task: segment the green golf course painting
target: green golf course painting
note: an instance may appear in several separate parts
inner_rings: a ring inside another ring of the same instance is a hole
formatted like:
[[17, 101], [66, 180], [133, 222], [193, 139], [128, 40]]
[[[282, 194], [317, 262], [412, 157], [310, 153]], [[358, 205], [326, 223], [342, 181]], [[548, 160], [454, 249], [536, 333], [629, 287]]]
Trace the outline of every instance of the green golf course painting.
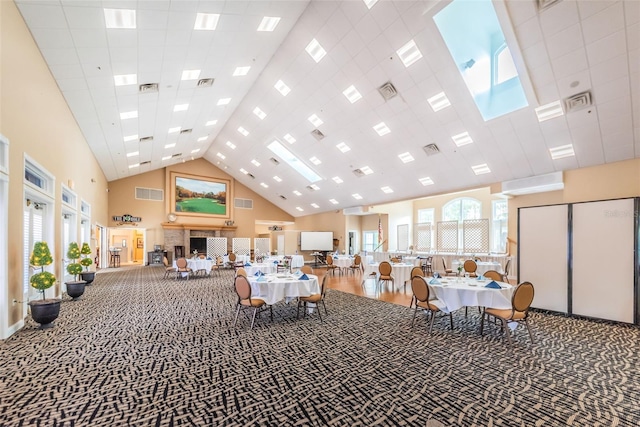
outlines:
[[174, 207], [176, 214], [211, 215], [225, 217], [229, 216], [227, 201], [227, 197], [228, 185], [227, 181], [201, 177], [193, 177], [181, 176], [175, 175]]

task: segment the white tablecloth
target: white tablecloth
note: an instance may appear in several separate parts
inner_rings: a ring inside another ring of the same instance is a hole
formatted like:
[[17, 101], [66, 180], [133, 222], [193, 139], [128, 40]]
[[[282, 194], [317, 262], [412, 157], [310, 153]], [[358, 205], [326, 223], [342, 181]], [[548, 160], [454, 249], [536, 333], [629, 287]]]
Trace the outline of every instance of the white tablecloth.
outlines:
[[249, 266], [245, 266], [243, 267], [249, 276], [253, 276], [256, 272], [260, 271], [265, 274], [275, 273], [277, 269], [275, 264], [271, 263], [253, 263]]
[[403, 256], [402, 259], [403, 262], [408, 264], [412, 264], [415, 266], [421, 266], [422, 260], [416, 256]]
[[[415, 266], [412, 264], [406, 264], [403, 263], [399, 264], [391, 264], [392, 268], [391, 274], [394, 278], [395, 288], [403, 286], [405, 281], [410, 279], [410, 275], [411, 271]], [[367, 278], [370, 274], [375, 273], [377, 278], [379, 275], [379, 263], [368, 263], [364, 265], [364, 269], [363, 280]]]
[[[243, 264], [249, 262], [250, 262], [250, 255], [236, 255], [236, 262], [242, 262]], [[228, 255], [223, 256], [223, 258], [225, 264], [229, 262], [229, 258]]]
[[[481, 262], [476, 262], [477, 266], [476, 274], [478, 275], [483, 274], [487, 271], [494, 270], [498, 272], [502, 272], [502, 268], [499, 262], [493, 262], [479, 261]], [[459, 260], [457, 260], [452, 262], [452, 269], [455, 273], [460, 264]], [[464, 274], [464, 268], [462, 272]], [[463, 263], [464, 265], [464, 260]]]
[[335, 256], [333, 257], [334, 265], [335, 265], [342, 269], [350, 267], [353, 263], [353, 258], [345, 255], [346, 256], [341, 256], [337, 258]]
[[[208, 274], [212, 267], [216, 262], [212, 260], [202, 259], [187, 259], [187, 267], [191, 269], [194, 273], [200, 270], [205, 270]], [[173, 267], [176, 268], [178, 267], [175, 259], [173, 262]], [[183, 273], [183, 276], [187, 274]]]
[[[286, 255], [290, 257], [291, 257], [291, 268], [299, 268], [303, 266], [304, 264], [304, 257], [301, 255]], [[269, 262], [273, 263], [275, 261], [281, 262], [284, 257], [285, 256], [279, 255], [273, 255], [266, 258], [265, 258], [264, 262], [269, 263]]]
[[445, 312], [451, 312], [465, 306], [474, 306], [507, 309], [511, 308], [511, 300], [515, 287], [506, 283], [499, 282], [501, 289], [494, 289], [485, 287], [489, 281], [479, 281], [476, 279], [459, 279], [451, 277], [439, 279], [441, 285], [429, 284], [430, 288], [435, 292], [436, 296], [446, 304]]
[[301, 296], [308, 296], [321, 293], [317, 275], [308, 274], [309, 280], [298, 280], [299, 275], [275, 274], [264, 275], [265, 281], [259, 281], [258, 277], [252, 276], [248, 277], [252, 290], [252, 296], [259, 297], [265, 300], [266, 303], [270, 305], [286, 299], [289, 300]]

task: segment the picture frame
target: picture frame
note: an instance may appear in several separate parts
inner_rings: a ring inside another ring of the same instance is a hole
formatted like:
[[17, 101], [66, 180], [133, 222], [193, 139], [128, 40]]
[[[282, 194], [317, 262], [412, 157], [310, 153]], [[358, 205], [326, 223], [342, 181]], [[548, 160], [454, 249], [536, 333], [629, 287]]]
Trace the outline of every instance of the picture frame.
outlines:
[[138, 237], [136, 241], [136, 247], [139, 248], [144, 248], [144, 244], [143, 239], [144, 238]]
[[175, 172], [171, 172], [170, 177], [170, 188], [168, 192], [170, 195], [170, 210], [177, 215], [227, 219], [231, 218], [231, 205], [232, 197], [231, 180], [225, 179], [187, 174]]

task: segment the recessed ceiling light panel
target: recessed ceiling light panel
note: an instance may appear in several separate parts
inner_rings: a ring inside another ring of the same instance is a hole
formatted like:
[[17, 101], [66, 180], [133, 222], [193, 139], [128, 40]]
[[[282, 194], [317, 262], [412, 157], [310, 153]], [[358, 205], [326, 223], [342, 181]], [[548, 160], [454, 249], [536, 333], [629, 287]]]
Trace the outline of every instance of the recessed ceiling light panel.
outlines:
[[120, 116], [121, 120], [124, 120], [138, 117], [138, 111], [128, 111], [130, 112], [126, 112], [120, 113]]
[[181, 78], [181, 80], [194, 80], [198, 79], [200, 74], [201, 70], [183, 70]]
[[309, 121], [317, 127], [318, 127], [323, 124], [323, 122], [316, 114], [312, 114], [308, 119]]
[[230, 141], [227, 141], [226, 144], [229, 148], [233, 149], [237, 148], [235, 147], [237, 146]]
[[229, 105], [228, 104], [230, 103], [231, 99], [232, 98], [222, 98], [217, 101], [217, 106]]
[[396, 51], [398, 55], [402, 61], [405, 67], [408, 67], [414, 63], [421, 58], [422, 58], [422, 54], [415, 43], [413, 39]]
[[354, 85], [350, 85], [344, 92], [343, 90], [343, 94], [349, 101], [352, 104], [362, 98], [362, 96], [355, 87]]
[[460, 147], [468, 144], [473, 143], [473, 141], [468, 132], [465, 132], [452, 136], [452, 139], [456, 145], [456, 146]]
[[412, 155], [408, 152], [406, 152], [399, 155], [398, 156], [403, 163], [407, 163], [413, 161], [414, 159]]
[[244, 136], [248, 136], [249, 132], [246, 129], [241, 126], [236, 130]]
[[393, 193], [393, 190], [388, 186], [383, 186], [385, 187], [381, 187], [381, 189], [384, 193], [388, 194]]
[[128, 74], [124, 75], [114, 75], [114, 80], [115, 86], [118, 86], [133, 85], [137, 84], [137, 74]]
[[136, 11], [127, 9], [104, 9], [105, 23], [107, 29], [136, 29]]
[[244, 66], [242, 67], [238, 67], [234, 70], [233, 75], [234, 76], [243, 76], [247, 75], [251, 67], [249, 66]]
[[343, 153], [345, 153], [351, 150], [351, 149], [346, 143], [342, 142], [341, 142], [335, 146]]
[[216, 29], [220, 16], [219, 14], [201, 13], [197, 13], [196, 18], [194, 25], [194, 30], [205, 30], [212, 31]]
[[357, 193], [353, 193], [355, 194], [352, 194], [352, 197], [357, 200], [361, 200], [363, 197]]
[[274, 31], [279, 22], [281, 18], [279, 17], [271, 17], [265, 16], [261, 21], [257, 29], [257, 31], [264, 31], [269, 32]]
[[288, 92], [289, 94], [291, 90], [282, 80], [278, 80], [275, 84], [274, 86], [283, 96], [287, 96]]
[[427, 99], [430, 105], [434, 112], [436, 112], [450, 106], [451, 104], [444, 92], [440, 92], [440, 93], [434, 96]]
[[420, 178], [419, 181], [423, 186], [432, 185], [434, 184], [433, 180], [429, 177], [422, 177], [424, 178]]
[[266, 117], [266, 113], [263, 112], [259, 107], [255, 107], [255, 108], [253, 111], [253, 112], [256, 116], [262, 120]]
[[326, 52], [314, 37], [305, 49], [314, 60], [317, 64], [326, 54]]
[[564, 114], [561, 101], [558, 100], [551, 103], [535, 108], [535, 111], [539, 122], [541, 122], [562, 116]]
[[472, 169], [475, 174], [478, 175], [490, 173], [491, 171], [487, 164], [482, 164], [478, 165], [472, 166]]
[[292, 144], [296, 142], [296, 140], [292, 135], [288, 134], [285, 134], [283, 138], [290, 144]]
[[574, 149], [572, 144], [567, 144], [569, 145], [565, 145], [556, 147], [549, 149], [551, 156], [553, 160], [574, 156], [575, 154]]
[[373, 127], [374, 130], [381, 136], [385, 135], [391, 132], [390, 130], [384, 122], [381, 122]]

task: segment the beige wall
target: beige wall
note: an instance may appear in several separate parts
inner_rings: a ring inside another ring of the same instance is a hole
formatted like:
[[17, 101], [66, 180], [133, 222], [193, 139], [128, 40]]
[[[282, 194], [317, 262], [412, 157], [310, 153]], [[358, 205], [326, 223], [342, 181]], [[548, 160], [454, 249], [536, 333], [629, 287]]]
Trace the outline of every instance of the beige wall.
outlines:
[[[107, 224], [107, 181], [86, 142], [14, 3], [10, 1], [0, 1], [0, 132], [10, 140], [9, 151], [9, 184], [8, 241], [13, 242], [3, 256], [8, 259], [8, 301], [23, 300], [22, 282], [23, 248], [19, 242], [23, 241], [23, 221], [22, 216], [24, 203], [23, 190], [24, 158], [25, 154], [55, 176], [55, 201], [53, 205], [53, 241], [48, 242], [55, 259], [54, 271], [59, 280], [63, 277], [59, 260], [65, 255], [60, 253], [61, 237], [61, 184], [73, 183], [79, 202], [81, 198], [92, 206], [92, 223]], [[0, 312], [8, 313], [7, 324], [10, 329], [16, 326], [26, 315], [24, 304], [10, 304], [6, 307], [0, 307]], [[61, 293], [59, 284], [56, 288], [56, 294]], [[78, 214], [78, 237], [80, 223]], [[95, 249], [95, 241], [90, 244]]]
[[[340, 251], [341, 254], [345, 248], [346, 242], [345, 238], [346, 234], [346, 224], [345, 217], [342, 213], [342, 211], [332, 211], [295, 218], [295, 224], [286, 227], [287, 230], [310, 231], [329, 231], [333, 232], [333, 238], [339, 240], [338, 246], [333, 248]], [[310, 259], [309, 252], [301, 252], [305, 257], [305, 259]]]
[[[221, 179], [230, 180], [232, 189], [231, 193], [228, 197], [230, 212], [229, 219], [234, 221], [237, 237], [257, 237], [266, 231], [266, 226], [256, 226], [256, 221], [262, 220], [281, 221], [294, 221], [293, 217], [243, 185], [237, 182], [229, 175], [204, 159], [198, 159], [193, 161], [176, 164], [161, 170], [157, 170], [110, 182], [109, 187], [109, 218], [120, 215], [127, 214], [143, 219], [137, 226], [147, 230], [147, 248], [153, 248], [153, 244], [164, 245], [164, 232], [161, 224], [167, 222], [167, 214], [174, 211], [170, 206], [171, 172]], [[210, 218], [203, 216], [191, 216], [179, 215], [176, 224], [223, 226], [227, 218]], [[135, 199], [135, 187], [144, 187], [164, 190], [165, 202], [160, 202]], [[233, 209], [233, 197], [253, 200], [253, 209]], [[109, 226], [115, 227], [116, 223], [110, 219]]]

